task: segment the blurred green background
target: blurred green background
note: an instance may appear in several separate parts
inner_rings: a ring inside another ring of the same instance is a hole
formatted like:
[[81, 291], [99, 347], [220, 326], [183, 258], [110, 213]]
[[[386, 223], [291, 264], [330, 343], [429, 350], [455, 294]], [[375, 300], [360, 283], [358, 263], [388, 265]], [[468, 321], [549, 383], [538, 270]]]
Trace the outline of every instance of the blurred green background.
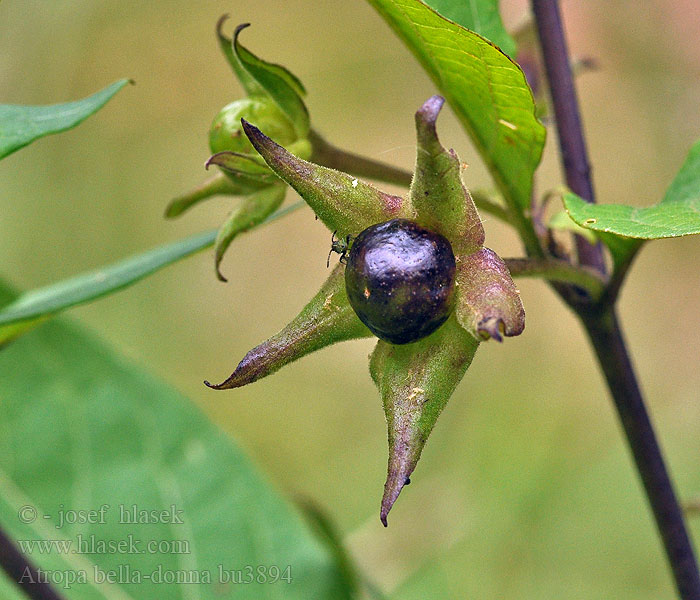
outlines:
[[[371, 340], [343, 344], [313, 355], [248, 388], [223, 393], [207, 390], [202, 379], [223, 380], [246, 352], [291, 319], [325, 280], [330, 233], [305, 209], [234, 242], [223, 265], [229, 284], [216, 281], [210, 251], [170, 268], [128, 290], [70, 313], [127, 355], [185, 392], [237, 440], [283, 492], [314, 499], [334, 517], [359, 563], [382, 588], [403, 598], [673, 598], [672, 588], [650, 516], [602, 380], [577, 322], [542, 282], [519, 281], [528, 319], [525, 334], [502, 345], [485, 343], [437, 425], [410, 486], [394, 508], [387, 531], [379, 524], [378, 511], [386, 467], [386, 431], [380, 402], [367, 371]], [[414, 159], [413, 112], [435, 89], [408, 52], [364, 2], [255, 1], [6, 0], [0, 4], [0, 102], [45, 104], [81, 98], [124, 76], [136, 80], [104, 109], [72, 132], [44, 139], [5, 160], [0, 167], [0, 275], [26, 290], [222, 223], [231, 200], [210, 200], [172, 223], [161, 218], [167, 200], [204, 179], [208, 124], [222, 106], [242, 94], [212, 35], [217, 17], [228, 11], [232, 23], [252, 22], [243, 41], [260, 56], [286, 65], [306, 84], [313, 125], [335, 144], [410, 169]], [[595, 57], [601, 67], [578, 80], [599, 200], [645, 205], [658, 201], [700, 132], [700, 16], [693, 0], [563, 3], [572, 52]], [[643, 250], [623, 292], [620, 309], [651, 412], [682, 498], [700, 497], [700, 323], [698, 308], [698, 237], [650, 243]], [[463, 176], [469, 188], [489, 186], [488, 175], [448, 109], [439, 122], [440, 137], [470, 165]], [[504, 226], [486, 218], [487, 244], [504, 256], [520, 255], [519, 243]], [[561, 181], [552, 131], [536, 185], [543, 192]], [[515, 26], [525, 14], [526, 2], [502, 2], [506, 25]], [[691, 521], [695, 539], [700, 540], [700, 520]]]

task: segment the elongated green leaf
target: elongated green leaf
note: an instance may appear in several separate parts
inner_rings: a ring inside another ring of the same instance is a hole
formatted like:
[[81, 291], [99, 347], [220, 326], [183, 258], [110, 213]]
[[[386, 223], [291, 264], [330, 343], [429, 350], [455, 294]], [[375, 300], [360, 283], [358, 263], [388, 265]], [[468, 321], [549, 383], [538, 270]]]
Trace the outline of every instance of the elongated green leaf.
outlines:
[[[0, 346], [54, 314], [73, 306], [91, 301], [120, 290], [133, 284], [162, 268], [191, 255], [212, 245], [217, 237], [214, 230], [192, 236], [183, 240], [155, 248], [142, 254], [136, 255], [104, 268], [89, 272], [24, 294], [15, 301], [0, 309]], [[302, 201], [278, 211], [266, 219], [267, 223], [303, 206]]]
[[369, 0], [416, 56], [454, 110], [473, 140], [509, 205], [520, 214], [529, 205], [533, 174], [540, 160], [545, 137], [545, 128], [536, 120], [534, 102], [521, 69], [496, 47], [478, 35], [446, 19], [418, 0]]
[[645, 207], [637, 207], [615, 204], [590, 204], [570, 192], [564, 196], [564, 203], [569, 214], [574, 221], [585, 228], [626, 237], [648, 240], [683, 236], [700, 233], [700, 140], [694, 144], [679, 172], [667, 190], [663, 199], [656, 205]]
[[516, 44], [506, 31], [500, 16], [498, 0], [427, 0], [426, 3], [442, 15], [460, 25], [481, 35], [495, 44], [509, 56], [514, 58], [516, 51]]
[[159, 247], [142, 254], [131, 257], [105, 268], [92, 271], [22, 295], [15, 301], [0, 310], [0, 343], [17, 334], [14, 330], [17, 325], [31, 327], [45, 317], [70, 307], [96, 299], [124, 288], [168, 265], [212, 245], [216, 235], [216, 231], [210, 231]]
[[71, 129], [104, 106], [114, 95], [128, 83], [128, 79], [123, 79], [114, 83], [89, 97], [77, 101], [60, 104], [44, 106], [0, 105], [0, 159], [42, 137]]
[[[185, 397], [117, 356], [101, 343], [68, 323], [52, 322], [17, 341], [0, 355], [1, 392], [0, 419], [5, 428], [0, 443], [0, 519], [13, 540], [23, 542], [25, 553], [43, 569], [81, 578], [67, 589], [57, 586], [71, 600], [102, 598], [118, 600], [216, 599], [228, 594], [240, 599], [280, 598], [333, 600], [350, 598], [345, 581], [332, 553], [315, 539], [299, 514], [270, 487], [236, 446]], [[94, 511], [91, 518], [75, 523], [71, 511]], [[103, 583], [109, 572], [112, 583]]]

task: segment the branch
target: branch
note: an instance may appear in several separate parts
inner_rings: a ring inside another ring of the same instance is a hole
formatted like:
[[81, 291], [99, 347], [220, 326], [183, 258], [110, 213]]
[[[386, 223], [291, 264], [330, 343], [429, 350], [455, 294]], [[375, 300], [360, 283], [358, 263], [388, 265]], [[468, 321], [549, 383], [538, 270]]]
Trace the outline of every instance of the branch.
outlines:
[[[532, 0], [532, 5], [554, 109], [562, 161], [564, 167], [567, 185], [582, 198], [592, 203], [595, 201], [587, 150], [582, 130], [577, 97], [573, 82], [568, 51], [561, 20], [557, 0]], [[578, 234], [575, 238], [580, 263], [594, 268], [605, 274], [606, 269], [601, 244], [592, 245]]]
[[13, 542], [4, 531], [0, 530], [0, 566], [6, 574], [22, 591], [27, 597], [33, 600], [62, 600], [62, 598], [44, 578], [40, 577], [36, 567], [19, 551]]
[[700, 577], [694, 553], [679, 504], [638, 385], [616, 314], [611, 307], [606, 312], [581, 317], [603, 370], [650, 504], [662, 539], [680, 597], [684, 600], [698, 600], [700, 596]]
[[[567, 289], [555, 286], [560, 295], [579, 315], [590, 338], [613, 399], [660, 533], [678, 592], [683, 600], [700, 600], [700, 576], [694, 552], [678, 502], [657, 440], [653, 430], [614, 309], [615, 300], [629, 261], [613, 278], [609, 291], [601, 298], [596, 306], [586, 306], [573, 300]], [[595, 202], [586, 148], [581, 126], [577, 100], [569, 65], [569, 60], [557, 0], [531, 0], [535, 17], [557, 122], [557, 128], [567, 183], [574, 192], [590, 202]], [[576, 240], [580, 263], [605, 273], [601, 244], [593, 246], [577, 235]]]
[[554, 259], [522, 258], [505, 258], [505, 262], [513, 277], [539, 277], [555, 282], [572, 284], [587, 291], [593, 303], [603, 295], [605, 288], [605, 282], [598, 272], [588, 267], [575, 266], [568, 262]]
[[401, 169], [380, 161], [376, 161], [353, 153], [347, 152], [332, 145], [324, 139], [316, 132], [312, 130], [309, 137], [313, 150], [311, 161], [327, 167], [343, 171], [354, 175], [405, 187], [409, 187], [413, 176], [411, 172]]

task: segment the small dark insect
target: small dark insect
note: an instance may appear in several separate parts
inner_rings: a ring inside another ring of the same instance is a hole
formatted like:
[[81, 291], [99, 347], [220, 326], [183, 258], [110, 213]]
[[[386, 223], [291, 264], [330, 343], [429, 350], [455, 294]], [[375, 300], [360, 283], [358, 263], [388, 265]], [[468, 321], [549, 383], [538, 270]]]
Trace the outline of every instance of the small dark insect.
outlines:
[[337, 230], [332, 233], [331, 248], [327, 260], [327, 268], [329, 267], [331, 254], [336, 251], [340, 256], [339, 261], [345, 265], [347, 262], [347, 255], [350, 247], [351, 237], [349, 233], [345, 238], [336, 238]]

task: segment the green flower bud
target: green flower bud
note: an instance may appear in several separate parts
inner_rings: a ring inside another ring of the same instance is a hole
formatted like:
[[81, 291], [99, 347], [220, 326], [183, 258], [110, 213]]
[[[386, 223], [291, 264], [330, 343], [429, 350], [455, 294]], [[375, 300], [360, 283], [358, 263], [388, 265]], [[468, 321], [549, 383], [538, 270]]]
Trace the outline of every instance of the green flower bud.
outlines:
[[297, 137], [293, 124], [271, 99], [264, 97], [250, 97], [237, 100], [224, 107], [213, 121], [209, 134], [209, 140], [212, 153], [227, 151], [248, 154], [257, 154], [252, 145], [244, 133], [241, 124], [241, 118], [256, 125], [270, 137], [280, 144], [286, 146], [296, 141]]

